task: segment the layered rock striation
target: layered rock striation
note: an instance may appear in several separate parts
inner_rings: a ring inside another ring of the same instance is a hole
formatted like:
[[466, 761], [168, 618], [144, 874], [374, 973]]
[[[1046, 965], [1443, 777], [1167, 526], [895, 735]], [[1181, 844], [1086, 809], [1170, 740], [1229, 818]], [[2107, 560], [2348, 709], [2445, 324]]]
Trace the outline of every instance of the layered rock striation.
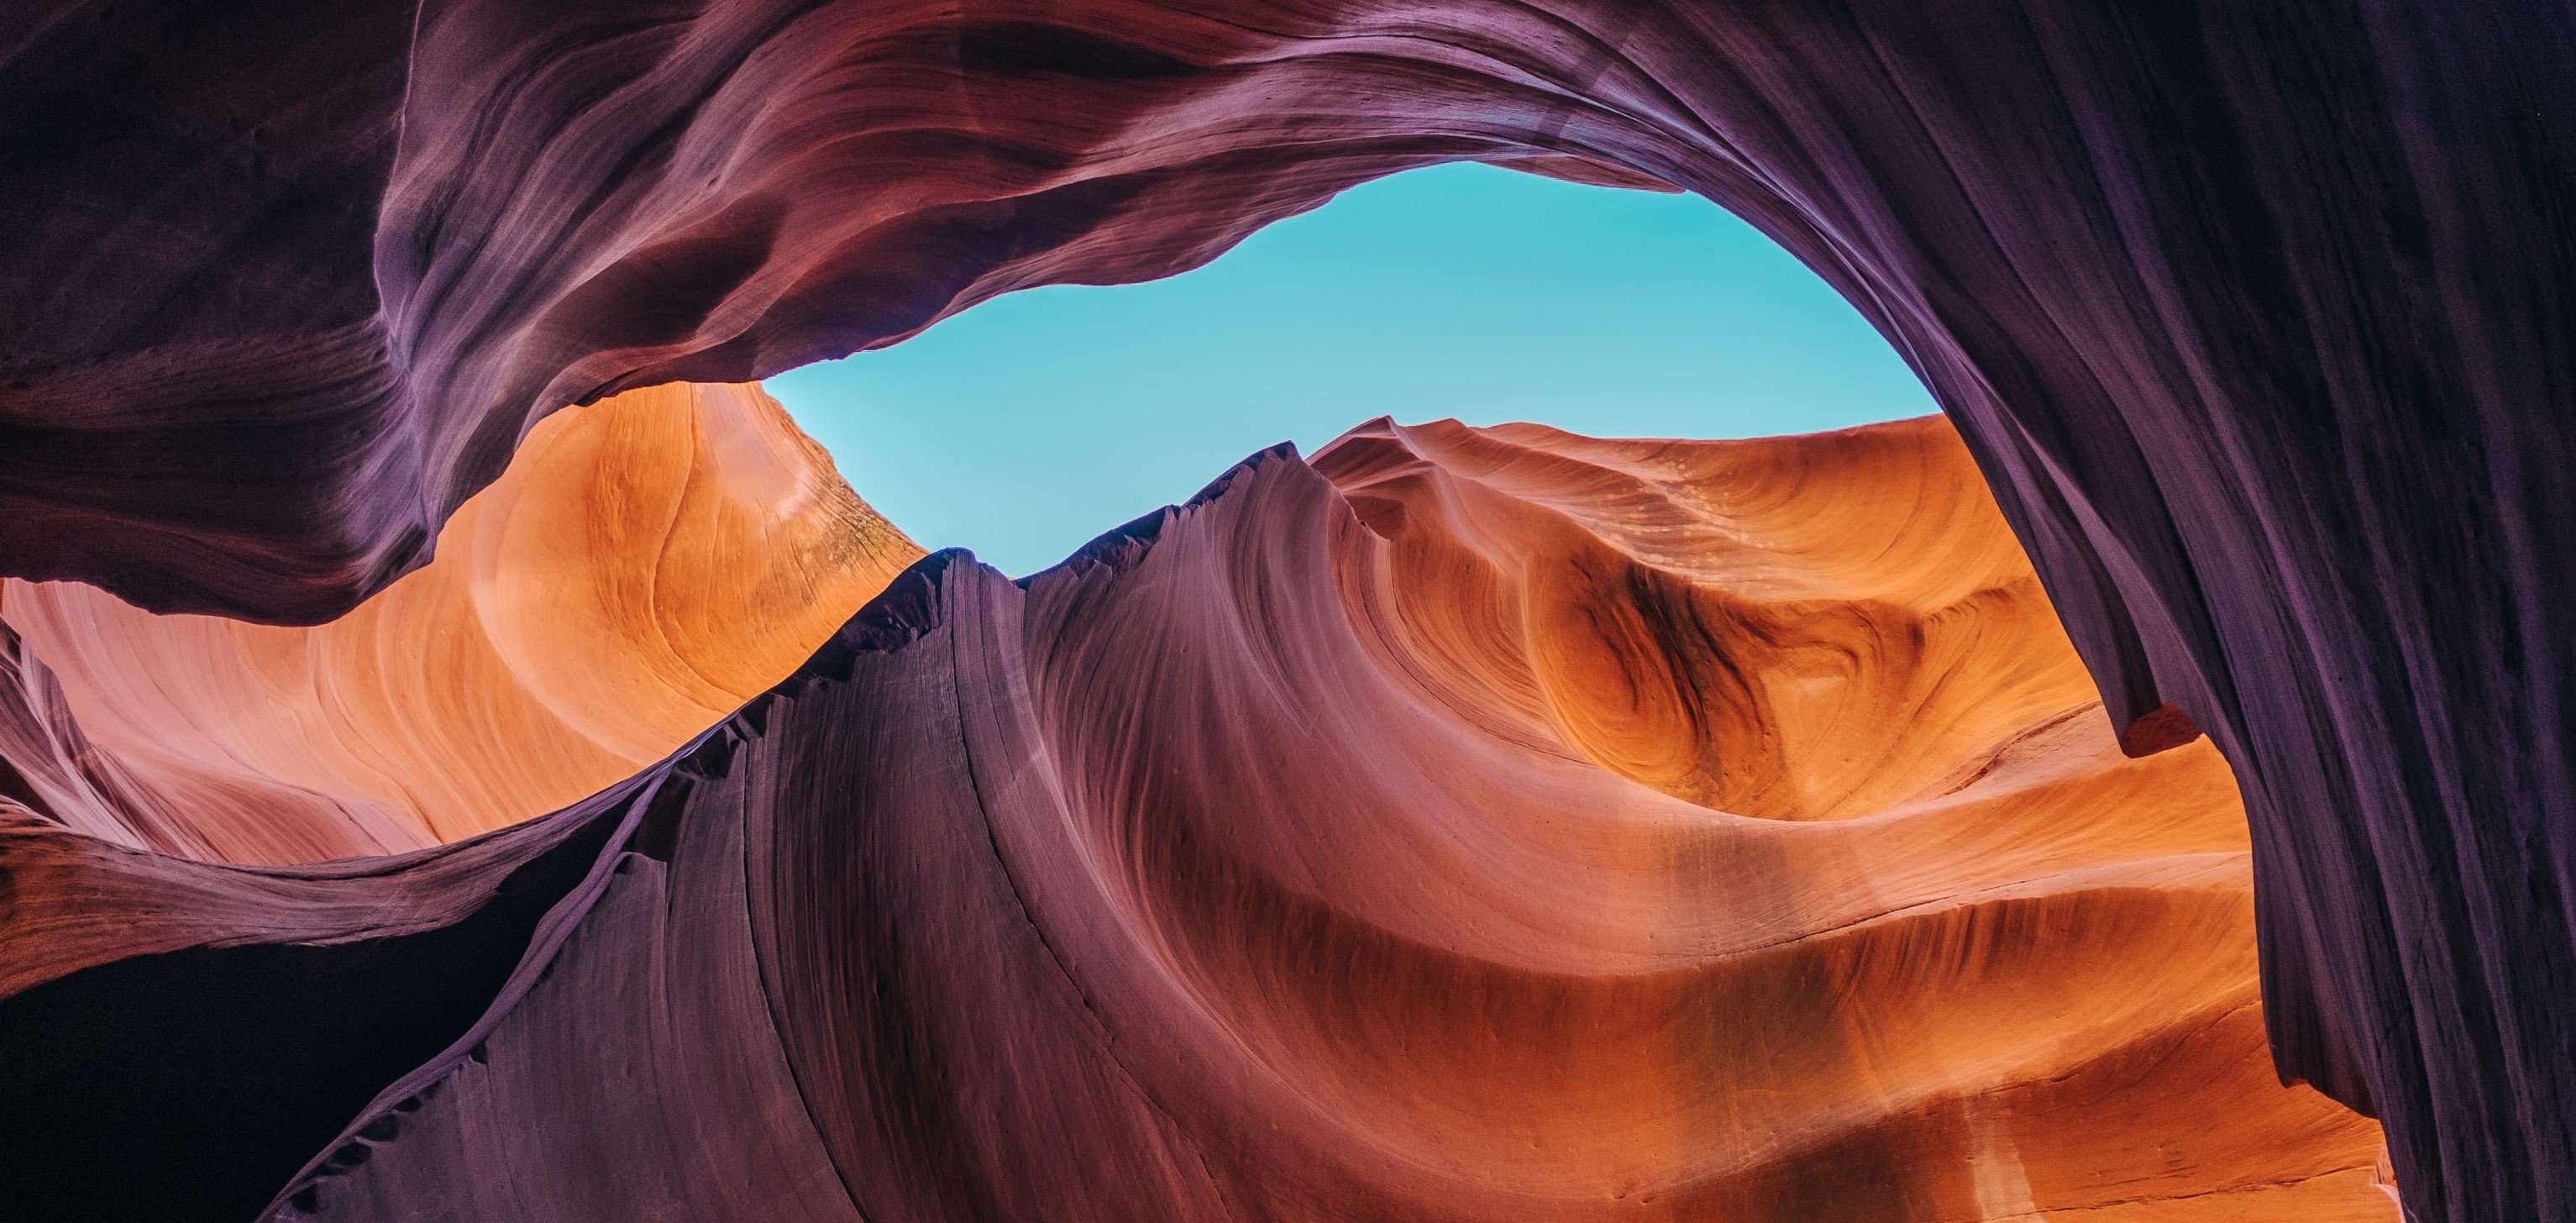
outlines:
[[1964, 432], [2121, 727], [2206, 727], [2243, 777], [2260, 859], [2267, 1015], [2281, 1071], [2388, 1119], [2412, 1207], [2422, 1219], [2575, 1218], [2576, 880], [2576, 611], [2560, 558], [2576, 552], [2570, 283], [2576, 283], [2576, 12], [2552, 3], [2147, 6], [2098, 0], [1986, 0], [1938, 7], [1864, 0], [1021, 3], [436, 0], [423, 6], [37, 2], [0, 19], [0, 572], [101, 583], [141, 606], [310, 622], [344, 611], [422, 561], [445, 516], [498, 473], [535, 421], [563, 405], [670, 379], [741, 380], [898, 338], [976, 299], [1024, 285], [1165, 275], [1350, 183], [1415, 164], [1472, 157], [1701, 191], [1751, 218], [1844, 292], [1908, 357]]
[[540, 424], [508, 474], [448, 520], [438, 559], [335, 622], [305, 630], [191, 615], [151, 616], [92, 586], [8, 580], [0, 592], [0, 751], [15, 767], [0, 791], [74, 829], [122, 845], [226, 862], [285, 863], [415, 850], [523, 821], [571, 804], [655, 763], [788, 673], [922, 551], [860, 501], [811, 440], [757, 386], [678, 385], [631, 392]]
[[[2377, 1125], [2271, 1073], [2257, 995], [2248, 837], [2227, 767], [2205, 739], [2130, 759], [1954, 431], [1920, 420], [1813, 437], [1740, 443], [1601, 442], [1537, 427], [1363, 426], [1306, 462], [1283, 447], [1019, 584], [953, 551], [917, 563], [789, 677], [665, 760], [565, 811], [460, 845], [356, 863], [242, 869], [121, 849], [16, 815], [1, 833], [22, 936], [1, 941], [0, 1141], [0, 1190], [45, 1218], [118, 1216], [418, 1219], [1313, 1219], [2386, 1220]], [[243, 1099], [259, 1124], [210, 1124]]]

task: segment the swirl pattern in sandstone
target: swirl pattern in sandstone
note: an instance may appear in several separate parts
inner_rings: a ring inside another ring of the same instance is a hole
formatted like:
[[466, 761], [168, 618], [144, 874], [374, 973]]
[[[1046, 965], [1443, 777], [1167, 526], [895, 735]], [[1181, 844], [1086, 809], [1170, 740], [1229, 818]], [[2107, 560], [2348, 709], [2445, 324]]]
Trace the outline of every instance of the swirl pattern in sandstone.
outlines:
[[[1722, 444], [1591, 441], [1540, 428], [1362, 427], [1307, 463], [1276, 451], [1020, 585], [953, 552], [919, 563], [791, 677], [673, 758], [573, 809], [478, 842], [370, 868], [233, 869], [118, 851], [24, 825], [8, 832], [29, 938], [0, 948], [0, 1047], [22, 1049], [31, 1025], [193, 986], [195, 1001], [36, 1064], [0, 1051], [0, 1149], [33, 1153], [12, 1196], [70, 1216], [163, 1211], [154, 1159], [275, 1172], [236, 1203], [278, 1219], [1284, 1219], [2387, 1220], [2373, 1123], [2271, 1075], [2257, 1002], [2246, 835], [2227, 770], [2205, 741], [2128, 759], [2030, 572], [1946, 424], [1922, 420], [1810, 438]], [[271, 1110], [255, 1128], [206, 1124], [249, 1080]], [[443, 965], [456, 988], [427, 999], [392, 985]], [[143, 1152], [112, 1138], [139, 1125], [165, 1139]], [[276, 1016], [254, 1035], [219, 1026], [245, 1012]], [[345, 1049], [312, 1068], [273, 1050]]]
[[294, 862], [416, 849], [500, 827], [563, 807], [653, 764], [786, 674], [921, 551], [858, 500], [814, 443], [756, 386], [676, 385], [629, 393], [540, 423], [505, 478], [467, 503], [446, 526], [439, 559], [334, 623], [306, 630], [187, 615], [151, 616], [87, 585], [10, 581], [0, 590], [1, 658], [0, 755], [18, 760], [18, 797], [72, 827], [120, 844], [234, 862]]
[[0, 574], [96, 581], [146, 606], [309, 622], [338, 613], [419, 563], [443, 516], [492, 479], [532, 422], [565, 404], [668, 380], [738, 381], [898, 338], [973, 300], [1033, 283], [1165, 275], [1350, 183], [1411, 165], [1473, 157], [1704, 192], [1779, 238], [1890, 335], [1963, 429], [2120, 725], [2204, 725], [2244, 778], [2263, 895], [2266, 1011], [2281, 1069], [2387, 1120], [2412, 1208], [2423, 1220], [2576, 1219], [2576, 694], [2575, 508], [2576, 344], [2576, 8], [2554, 0], [2360, 0], [2176, 6], [2119, 0], [980, 0], [433, 0], [419, 4], [22, 1], [0, 22]]

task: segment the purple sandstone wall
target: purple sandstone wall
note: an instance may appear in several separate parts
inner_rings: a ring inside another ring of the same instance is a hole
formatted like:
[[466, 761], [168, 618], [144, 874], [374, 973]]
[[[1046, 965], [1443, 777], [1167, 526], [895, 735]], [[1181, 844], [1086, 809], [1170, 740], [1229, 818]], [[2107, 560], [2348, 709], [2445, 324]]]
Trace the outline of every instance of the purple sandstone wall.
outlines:
[[2576, 429], [2576, 11], [2563, 3], [2120, 4], [1855, 2], [1275, 4], [595, 4], [433, 0], [420, 6], [36, 2], [0, 21], [0, 573], [94, 581], [147, 605], [304, 623], [332, 616], [417, 563], [442, 516], [498, 473], [528, 425], [560, 406], [659, 380], [741, 380], [898, 338], [984, 296], [1040, 282], [1161, 276], [1363, 178], [1438, 160], [1561, 154], [1699, 189], [1754, 220], [1843, 290], [1915, 364], [1967, 437], [2120, 721], [2173, 706], [2210, 732], [2239, 770], [2253, 822], [2267, 1013], [2279, 1068], [2385, 1120], [2409, 1208], [2422, 1220], [2576, 1219], [2576, 820], [2576, 582]]

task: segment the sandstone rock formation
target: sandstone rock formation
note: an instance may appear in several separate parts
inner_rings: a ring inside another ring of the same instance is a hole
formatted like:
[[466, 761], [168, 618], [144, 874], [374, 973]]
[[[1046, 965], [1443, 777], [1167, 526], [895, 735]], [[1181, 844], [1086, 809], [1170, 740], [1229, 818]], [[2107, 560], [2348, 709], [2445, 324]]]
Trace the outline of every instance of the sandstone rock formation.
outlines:
[[0, 572], [97, 581], [144, 606], [312, 622], [393, 581], [539, 418], [565, 404], [670, 379], [741, 380], [899, 337], [979, 297], [1034, 283], [1158, 276], [1370, 175], [1452, 158], [1586, 163], [1707, 193], [1761, 225], [1837, 286], [1899, 346], [1961, 426], [2122, 727], [2206, 726], [2244, 778], [2260, 867], [2267, 1015], [2280, 1068], [2387, 1120], [2420, 1219], [2576, 1218], [2576, 831], [2576, 605], [2560, 558], [2576, 553], [2573, 312], [2576, 271], [2576, 11], [2565, 4], [2367, 0], [2183, 7], [2110, 0], [1564, 0], [1059, 2], [455, 0], [406, 5], [31, 2], [0, 18]]
[[664, 762], [566, 811], [458, 846], [354, 863], [242, 869], [119, 849], [18, 816], [0, 827], [20, 936], [0, 945], [1, 1195], [43, 1217], [370, 1219], [1301, 1219], [2376, 1220], [2393, 1214], [2374, 1173], [2379, 1127], [2270, 1071], [2257, 1003], [2247, 833], [2226, 766], [2205, 739], [2131, 760], [1954, 431], [1936, 419], [1760, 443], [1603, 442], [1536, 427], [1362, 426], [1305, 464], [1283, 448], [1019, 585], [953, 551], [922, 560], [785, 681]]
[[0, 789], [81, 831], [124, 845], [233, 862], [281, 863], [421, 849], [561, 809], [656, 762], [789, 672], [921, 551], [861, 502], [775, 402], [753, 386], [676, 385], [628, 393], [539, 424], [506, 477], [467, 503], [445, 526], [439, 558], [331, 625], [302, 630], [190, 615], [153, 617], [87, 585], [7, 581], [0, 597], [0, 755], [16, 762], [17, 783]]

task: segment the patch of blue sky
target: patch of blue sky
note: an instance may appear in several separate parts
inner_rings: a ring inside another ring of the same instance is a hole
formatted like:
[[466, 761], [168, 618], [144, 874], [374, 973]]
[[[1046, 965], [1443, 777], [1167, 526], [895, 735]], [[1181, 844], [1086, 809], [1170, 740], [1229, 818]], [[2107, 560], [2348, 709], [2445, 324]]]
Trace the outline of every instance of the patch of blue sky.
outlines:
[[1352, 189], [1318, 210], [1270, 226], [1204, 267], [1148, 285], [1046, 287], [992, 299], [894, 347], [788, 372], [768, 385], [866, 500], [928, 548], [962, 546], [1014, 576], [1051, 565], [1101, 531], [1189, 494], [1244, 455], [1288, 439], [1309, 453], [1353, 425], [1383, 414], [1408, 423], [1450, 417], [1477, 424], [1532, 420], [1595, 436], [1720, 438], [1807, 432], [1930, 413], [1936, 405], [1895, 351], [1836, 292], [1759, 232], [1704, 199], [1575, 185], [1479, 165], [1452, 165], [1402, 174]]

